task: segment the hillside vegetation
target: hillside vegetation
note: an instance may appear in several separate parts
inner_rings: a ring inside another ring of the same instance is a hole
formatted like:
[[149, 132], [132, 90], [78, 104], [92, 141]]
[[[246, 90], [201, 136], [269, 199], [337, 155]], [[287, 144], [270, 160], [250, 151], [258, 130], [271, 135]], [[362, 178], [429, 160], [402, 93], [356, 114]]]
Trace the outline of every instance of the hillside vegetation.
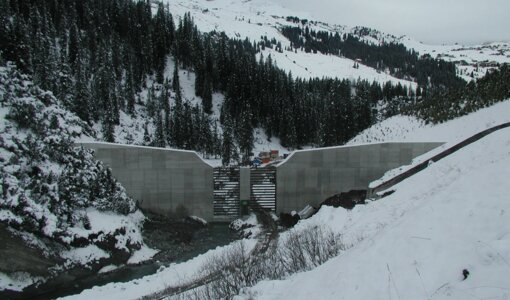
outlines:
[[[231, 37], [220, 31], [201, 32], [190, 13], [185, 13], [174, 19], [170, 6], [142, 1], [121, 0], [109, 1], [13, 1], [2, 0], [0, 4], [1, 38], [0, 47], [3, 59], [15, 62], [22, 72], [29, 74], [40, 87], [51, 91], [66, 107], [100, 132], [98, 136], [107, 141], [130, 141], [116, 136], [116, 127], [123, 126], [123, 115], [144, 120], [145, 124], [136, 130], [143, 131], [143, 144], [161, 147], [173, 147], [199, 151], [207, 156], [221, 156], [224, 164], [246, 162], [254, 146], [253, 128], [262, 128], [269, 138], [278, 137], [283, 146], [293, 149], [305, 146], [328, 146], [342, 144], [378, 120], [399, 112], [401, 107], [421, 100], [430, 89], [448, 89], [464, 85], [463, 80], [455, 76], [455, 66], [440, 59], [424, 58], [400, 44], [389, 42], [378, 46], [350, 35], [344, 37], [314, 30], [288, 35], [293, 45], [298, 48], [301, 40], [327, 53], [339, 52], [372, 67], [419, 83], [418, 90], [412, 83], [367, 81], [362, 78], [298, 78], [280, 68], [265, 49], [273, 49], [275, 53], [294, 52], [278, 40], [263, 35], [254, 39]], [[181, 68], [195, 73], [194, 93], [201, 101], [193, 103], [182, 96], [182, 88], [176, 75]], [[219, 112], [219, 125], [213, 113], [213, 94], [219, 92], [225, 96]], [[175, 71], [165, 72], [169, 58], [175, 62]], [[351, 69], [360, 68], [356, 62]], [[380, 107], [387, 107], [381, 115]]]
[[[52, 94], [35, 86], [26, 75], [22, 75], [12, 64], [0, 68], [0, 167], [2, 171], [0, 190], [0, 222], [13, 240], [22, 239], [29, 248], [34, 248], [42, 260], [49, 261], [46, 271], [41, 271], [38, 265], [23, 265], [23, 259], [17, 257], [21, 252], [11, 256], [7, 255], [11, 239], [3, 240], [2, 272], [10, 271], [13, 278], [21, 277], [19, 284], [23, 287], [23, 282], [31, 283], [30, 276], [33, 271], [44, 277], [58, 274], [77, 265], [94, 265], [113, 260], [124, 264], [132, 254], [143, 246], [140, 229], [143, 216], [136, 206], [135, 201], [128, 197], [124, 189], [112, 176], [110, 170], [101, 163], [94, 160], [91, 151], [73, 147], [73, 139], [84, 134], [90, 134], [90, 129], [80, 118], [66, 110]], [[5, 281], [1, 279], [0, 290], [5, 288]], [[23, 270], [28, 274], [20, 275]], [[105, 223], [108, 218], [112, 222]]]

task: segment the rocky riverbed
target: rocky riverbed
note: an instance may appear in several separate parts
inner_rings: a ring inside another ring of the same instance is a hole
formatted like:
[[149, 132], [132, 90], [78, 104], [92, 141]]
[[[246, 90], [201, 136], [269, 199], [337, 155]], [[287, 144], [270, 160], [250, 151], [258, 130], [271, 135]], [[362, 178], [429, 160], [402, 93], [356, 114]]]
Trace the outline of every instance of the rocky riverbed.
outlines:
[[161, 250], [150, 260], [134, 265], [124, 265], [113, 267], [111, 272], [97, 273], [105, 264], [98, 265], [91, 268], [77, 268], [50, 280], [43, 284], [26, 288], [23, 292], [0, 292], [0, 299], [52, 299], [78, 293], [93, 286], [102, 285], [112, 282], [124, 282], [155, 273], [161, 267], [174, 263], [185, 261], [209, 250], [229, 243], [238, 238], [238, 234], [229, 229], [228, 224], [217, 223], [206, 224], [197, 219], [190, 218], [180, 219], [173, 219], [158, 215], [146, 214], [147, 218], [143, 228], [143, 235], [145, 243], [151, 248]]

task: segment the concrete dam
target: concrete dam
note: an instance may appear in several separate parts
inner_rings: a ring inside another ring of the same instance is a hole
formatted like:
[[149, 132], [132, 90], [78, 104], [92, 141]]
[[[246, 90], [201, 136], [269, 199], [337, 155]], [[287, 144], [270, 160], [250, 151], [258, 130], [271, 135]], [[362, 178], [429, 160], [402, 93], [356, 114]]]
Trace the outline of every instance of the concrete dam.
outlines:
[[192, 215], [200, 217], [208, 221], [227, 221], [238, 217], [244, 204], [254, 205], [272, 210], [277, 213], [302, 210], [306, 205], [317, 206], [328, 197], [344, 192], [359, 189], [366, 190], [370, 182], [379, 178], [388, 170], [408, 164], [415, 158], [443, 144], [444, 143], [380, 143], [350, 146], [344, 146], [296, 151], [276, 166], [256, 169], [244, 168], [214, 168], [201, 158], [196, 152], [139, 146], [93, 142], [76, 144], [82, 147], [95, 150], [95, 157], [110, 167], [114, 176], [126, 188], [128, 195], [137, 201], [142, 209], [160, 214], [180, 216]]

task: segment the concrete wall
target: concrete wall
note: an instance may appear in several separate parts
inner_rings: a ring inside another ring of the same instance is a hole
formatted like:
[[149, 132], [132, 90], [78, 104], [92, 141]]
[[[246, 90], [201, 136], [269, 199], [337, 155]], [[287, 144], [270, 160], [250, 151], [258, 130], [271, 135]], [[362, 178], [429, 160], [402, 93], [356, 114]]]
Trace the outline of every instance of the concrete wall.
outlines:
[[113, 175], [126, 189], [129, 196], [138, 201], [143, 209], [157, 213], [171, 215], [195, 215], [209, 221], [213, 221], [213, 168], [202, 160], [195, 152], [190, 151], [172, 150], [156, 148], [103, 143], [81, 143], [83, 147], [95, 150], [95, 157], [111, 167]]
[[[201, 159], [195, 152], [105, 143], [81, 143], [83, 147], [95, 150], [95, 157], [112, 168], [112, 173], [123, 185], [130, 196], [138, 201], [143, 209], [157, 213], [171, 215], [195, 215], [210, 221], [215, 220], [213, 216], [213, 168]], [[412, 159], [441, 145], [443, 143], [381, 143], [355, 146], [346, 146], [300, 151], [294, 152], [288, 159], [277, 166], [276, 201], [277, 212], [287, 212], [300, 210], [308, 204], [316, 206], [330, 196], [355, 189], [365, 190], [370, 182], [379, 178], [388, 170], [410, 163]], [[240, 191], [243, 197], [249, 199], [250, 187], [250, 176], [249, 169], [242, 169]]]
[[240, 170], [240, 196], [239, 200], [250, 200], [251, 191], [250, 187], [250, 173], [251, 169], [248, 167], [241, 167]]
[[410, 163], [412, 159], [443, 144], [441, 143], [381, 143], [355, 146], [347, 146], [298, 151], [294, 152], [288, 159], [277, 166], [277, 212], [289, 212], [293, 210], [299, 211], [307, 205], [317, 206], [329, 197], [339, 193], [357, 189], [366, 190], [370, 182], [379, 178], [388, 170]]

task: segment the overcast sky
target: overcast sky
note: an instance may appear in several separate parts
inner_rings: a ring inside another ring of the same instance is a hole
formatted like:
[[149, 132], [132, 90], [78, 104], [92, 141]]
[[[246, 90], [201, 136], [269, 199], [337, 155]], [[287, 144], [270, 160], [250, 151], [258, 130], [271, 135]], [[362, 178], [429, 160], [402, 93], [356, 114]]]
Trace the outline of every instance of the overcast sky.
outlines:
[[315, 19], [338, 24], [352, 26], [361, 25], [378, 29], [385, 32], [400, 35], [405, 34], [424, 42], [436, 44], [457, 42], [470, 44], [491, 41], [510, 41], [510, 0], [272, 0], [295, 11], [308, 12]]

